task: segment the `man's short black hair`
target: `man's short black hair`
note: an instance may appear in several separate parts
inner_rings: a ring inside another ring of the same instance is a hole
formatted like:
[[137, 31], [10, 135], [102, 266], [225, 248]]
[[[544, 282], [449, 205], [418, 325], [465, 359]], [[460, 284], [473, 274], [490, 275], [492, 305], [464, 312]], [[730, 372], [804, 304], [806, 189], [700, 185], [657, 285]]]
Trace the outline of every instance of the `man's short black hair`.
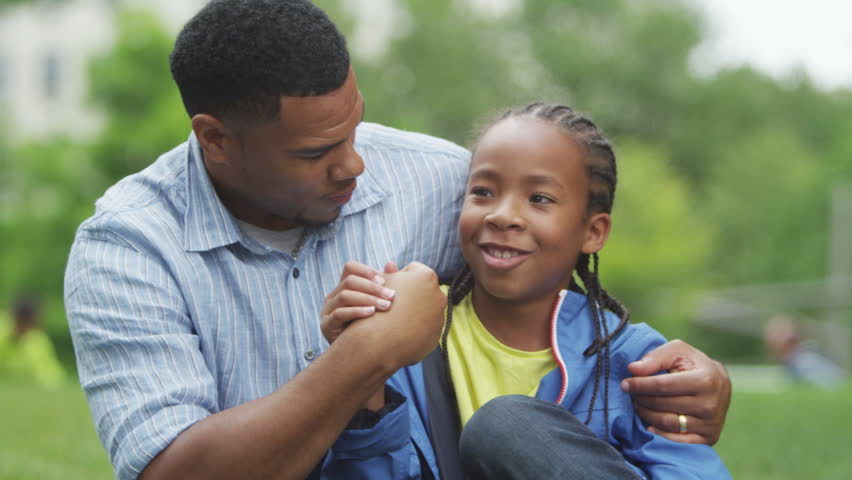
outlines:
[[342, 86], [348, 74], [350, 61], [344, 37], [324, 12], [307, 0], [212, 0], [187, 23], [178, 36], [170, 58], [171, 71], [190, 117], [200, 113], [210, 114], [220, 119], [231, 118], [249, 121], [266, 121], [276, 119], [280, 113], [280, 96], [321, 96]]

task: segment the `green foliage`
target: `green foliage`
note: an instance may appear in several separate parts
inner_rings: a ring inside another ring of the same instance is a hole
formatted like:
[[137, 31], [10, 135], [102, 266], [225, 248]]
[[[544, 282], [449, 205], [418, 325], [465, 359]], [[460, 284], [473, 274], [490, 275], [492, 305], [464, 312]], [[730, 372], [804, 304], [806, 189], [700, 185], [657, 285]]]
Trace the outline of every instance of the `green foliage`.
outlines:
[[93, 104], [107, 113], [109, 120], [103, 131], [91, 147], [93, 162], [111, 183], [127, 175], [143, 169], [159, 156], [187, 138], [189, 133], [189, 120], [183, 108], [179, 93], [172, 79], [169, 69], [168, 56], [173, 44], [173, 37], [164, 30], [151, 12], [130, 10], [121, 12], [118, 17], [119, 37], [116, 47], [105, 56], [93, 60], [90, 71], [91, 86], [89, 96]]
[[[678, 176], [664, 151], [633, 142], [617, 146], [619, 178], [613, 215], [613, 229], [606, 247], [600, 254], [602, 283], [633, 312], [633, 321], [646, 321], [670, 337], [682, 336], [683, 319], [688, 313], [689, 304], [678, 300], [685, 298], [701, 285], [705, 265], [712, 252], [712, 243], [716, 233], [712, 225], [703, 222], [693, 214], [697, 200], [684, 180]], [[666, 292], [665, 306], [656, 305], [660, 300], [658, 295], [648, 295], [649, 291]]]
[[[379, 59], [352, 55], [369, 121], [433, 134], [470, 146], [478, 125], [504, 108], [535, 100], [566, 102], [591, 116], [617, 144], [621, 172], [613, 235], [601, 258], [603, 283], [630, 306], [637, 321], [648, 321], [671, 336], [681, 335], [693, 309], [693, 294], [704, 288], [819, 278], [826, 274], [830, 191], [835, 183], [852, 183], [852, 91], [818, 91], [804, 74], [779, 81], [748, 68], [737, 68], [699, 79], [689, 68], [690, 53], [702, 38], [700, 15], [676, 1], [586, 0], [526, 0], [506, 16], [485, 15], [457, 0], [398, 0], [393, 33]], [[0, 262], [0, 306], [19, 289], [37, 290], [47, 297], [48, 327], [63, 358], [72, 358], [61, 310], [62, 273], [75, 227], [93, 211], [93, 202], [113, 182], [144, 167], [189, 135], [189, 123], [167, 67], [174, 34], [166, 32], [151, 14], [136, 10], [118, 14], [119, 39], [113, 49], [91, 63], [89, 101], [106, 116], [104, 130], [91, 142], [58, 137], [11, 146], [0, 137]], [[343, 0], [318, 0], [351, 39], [357, 23]], [[718, 357], [743, 346], [720, 339], [702, 345]]]

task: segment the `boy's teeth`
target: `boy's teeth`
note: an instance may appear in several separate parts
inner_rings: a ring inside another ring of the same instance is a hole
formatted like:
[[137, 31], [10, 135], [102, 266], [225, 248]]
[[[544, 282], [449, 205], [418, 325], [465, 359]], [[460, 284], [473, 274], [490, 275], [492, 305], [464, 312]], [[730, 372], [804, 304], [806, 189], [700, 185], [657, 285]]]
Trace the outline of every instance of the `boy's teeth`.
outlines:
[[514, 251], [505, 251], [493, 249], [489, 249], [489, 254], [497, 258], [510, 258], [518, 255], [518, 252]]

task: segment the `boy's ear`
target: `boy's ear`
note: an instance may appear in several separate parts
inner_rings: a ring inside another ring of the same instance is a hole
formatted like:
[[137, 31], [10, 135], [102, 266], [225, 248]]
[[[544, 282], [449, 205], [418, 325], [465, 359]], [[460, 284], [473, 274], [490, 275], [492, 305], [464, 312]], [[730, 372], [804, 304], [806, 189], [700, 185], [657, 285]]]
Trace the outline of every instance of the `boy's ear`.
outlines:
[[227, 153], [229, 145], [226, 144], [231, 140], [226, 132], [224, 124], [219, 120], [211, 115], [207, 114], [197, 114], [191, 118], [192, 128], [203, 152], [206, 160], [214, 164], [229, 164], [229, 159]]
[[582, 253], [587, 254], [591, 254], [597, 252], [603, 248], [608, 238], [611, 228], [611, 216], [607, 213], [596, 213], [588, 221], [585, 239], [581, 249]]

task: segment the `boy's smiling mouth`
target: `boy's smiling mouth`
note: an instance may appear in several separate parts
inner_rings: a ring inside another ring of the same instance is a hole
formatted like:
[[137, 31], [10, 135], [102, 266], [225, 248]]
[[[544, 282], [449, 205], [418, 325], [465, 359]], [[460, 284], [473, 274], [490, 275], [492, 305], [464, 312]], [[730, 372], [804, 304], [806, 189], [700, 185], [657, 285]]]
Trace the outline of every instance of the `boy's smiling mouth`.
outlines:
[[528, 258], [532, 252], [518, 249], [513, 247], [492, 243], [485, 243], [478, 245], [483, 254], [483, 258], [486, 265], [492, 268], [503, 269], [508, 269], [513, 268]]

